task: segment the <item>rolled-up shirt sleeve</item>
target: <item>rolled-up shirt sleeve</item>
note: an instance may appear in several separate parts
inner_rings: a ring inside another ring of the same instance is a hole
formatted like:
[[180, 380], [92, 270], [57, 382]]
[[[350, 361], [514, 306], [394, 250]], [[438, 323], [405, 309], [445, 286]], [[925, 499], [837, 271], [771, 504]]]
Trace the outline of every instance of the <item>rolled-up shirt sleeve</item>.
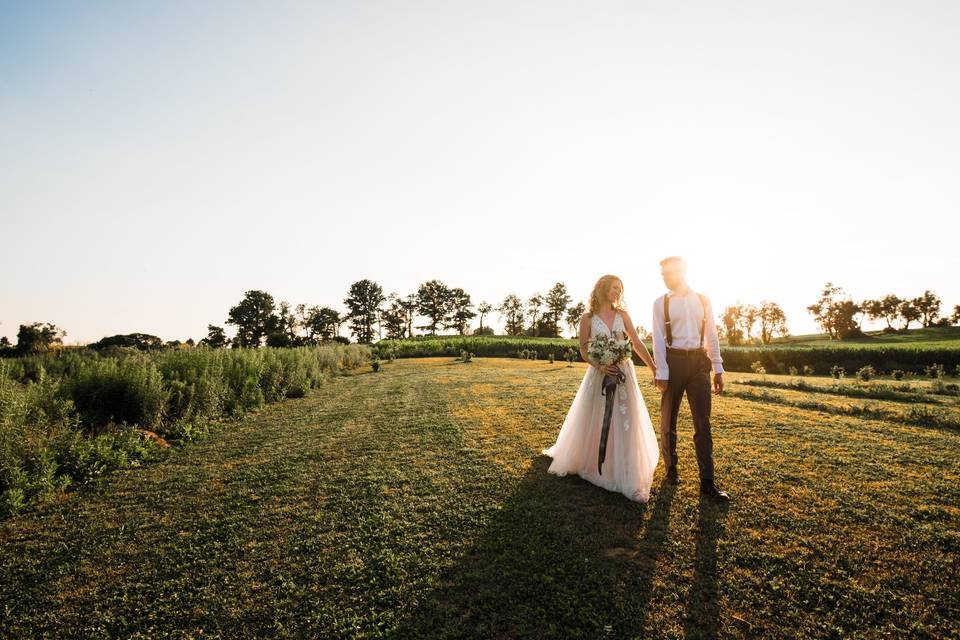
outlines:
[[713, 314], [712, 301], [705, 295], [706, 304], [705, 313], [705, 333], [704, 340], [707, 354], [711, 361], [712, 365], [713, 373], [717, 374], [724, 373], [719, 345], [718, 332]]
[[654, 359], [656, 367], [656, 372], [655, 379], [669, 380], [669, 370], [666, 355], [665, 332], [665, 323], [663, 309], [662, 298], [657, 298], [653, 304], [653, 335]]

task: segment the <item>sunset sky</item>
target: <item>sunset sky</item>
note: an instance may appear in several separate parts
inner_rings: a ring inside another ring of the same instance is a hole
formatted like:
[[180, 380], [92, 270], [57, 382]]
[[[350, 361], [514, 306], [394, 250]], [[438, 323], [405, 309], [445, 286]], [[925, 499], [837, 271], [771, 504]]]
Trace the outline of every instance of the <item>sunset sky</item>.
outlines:
[[118, 333], [147, 332], [167, 340], [203, 337], [249, 289], [264, 289], [280, 300], [339, 308], [352, 282], [367, 277], [404, 296], [434, 277], [495, 304], [511, 291], [524, 298], [563, 280], [576, 300], [585, 300], [599, 275], [619, 274], [633, 319], [649, 329], [651, 302], [664, 291], [657, 261], [673, 253], [688, 257], [690, 286], [711, 295], [714, 307], [772, 299], [784, 308], [793, 334], [816, 330], [806, 309], [828, 280], [841, 285], [857, 300], [892, 293], [911, 298], [930, 288], [942, 296], [946, 314], [960, 299], [960, 3], [950, 2], [424, 2], [0, 2], [0, 321], [0, 333], [14, 341], [19, 323], [52, 322], [66, 330], [68, 345]]

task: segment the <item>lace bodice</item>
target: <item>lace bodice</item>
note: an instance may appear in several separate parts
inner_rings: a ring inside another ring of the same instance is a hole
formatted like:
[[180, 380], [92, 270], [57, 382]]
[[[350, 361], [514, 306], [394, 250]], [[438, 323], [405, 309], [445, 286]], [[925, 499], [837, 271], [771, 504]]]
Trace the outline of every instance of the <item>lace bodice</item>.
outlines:
[[592, 323], [592, 334], [603, 333], [612, 337], [623, 337], [625, 331], [621, 313], [618, 311], [615, 316], [612, 327], [612, 331], [601, 318], [597, 314], [593, 314], [591, 319]]

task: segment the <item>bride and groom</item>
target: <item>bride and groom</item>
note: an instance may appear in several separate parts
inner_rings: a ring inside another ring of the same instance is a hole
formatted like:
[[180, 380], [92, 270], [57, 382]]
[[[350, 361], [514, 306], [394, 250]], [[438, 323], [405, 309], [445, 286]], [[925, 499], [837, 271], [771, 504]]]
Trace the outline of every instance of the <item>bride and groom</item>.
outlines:
[[[678, 484], [676, 442], [677, 415], [685, 391], [694, 423], [694, 446], [698, 463], [701, 495], [720, 502], [728, 501], [730, 496], [715, 483], [710, 420], [711, 392], [723, 392], [723, 371], [718, 338], [709, 298], [692, 290], [686, 283], [686, 263], [681, 257], [672, 256], [660, 261], [662, 278], [669, 291], [653, 302], [653, 333], [654, 359], [636, 333], [635, 325], [623, 305], [623, 282], [615, 275], [605, 275], [596, 282], [590, 297], [588, 311], [581, 317], [578, 333], [581, 357], [589, 364], [554, 444], [541, 452], [553, 458], [548, 471], [561, 476], [573, 473], [601, 487], [624, 494], [633, 501], [648, 502], [656, 463], [662, 453], [666, 470], [665, 481]], [[660, 449], [649, 414], [638, 387], [635, 368], [629, 355], [615, 363], [597, 357], [594, 342], [622, 341], [629, 337], [633, 350], [653, 373], [655, 386], [660, 392]], [[710, 370], [714, 372], [711, 389]]]

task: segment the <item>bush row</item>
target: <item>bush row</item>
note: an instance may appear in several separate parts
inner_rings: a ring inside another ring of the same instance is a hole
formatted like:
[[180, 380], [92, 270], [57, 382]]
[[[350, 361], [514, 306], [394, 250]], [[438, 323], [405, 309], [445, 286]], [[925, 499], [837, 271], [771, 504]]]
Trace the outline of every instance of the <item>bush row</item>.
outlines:
[[[791, 366], [801, 370], [806, 365], [819, 375], [827, 375], [833, 366], [841, 366], [847, 371], [856, 371], [869, 364], [878, 372], [888, 372], [895, 369], [923, 373], [929, 366], [939, 364], [951, 372], [960, 362], [960, 348], [923, 348], [903, 346], [863, 348], [849, 345], [818, 347], [721, 347], [724, 370], [746, 372], [751, 371], [751, 365], [758, 360], [769, 373], [788, 373]], [[482, 357], [520, 357], [522, 351], [535, 351], [539, 358], [547, 359], [552, 352], [557, 360], [563, 358], [566, 350], [572, 348], [576, 353], [575, 360], [581, 361], [577, 340], [561, 338], [540, 338], [497, 336], [443, 336], [439, 337], [379, 341], [375, 347], [382, 356], [391, 353], [396, 357], [454, 356], [465, 350]], [[640, 359], [634, 354], [633, 361], [639, 365]], [[647, 342], [647, 348], [652, 351], [652, 345]]]

